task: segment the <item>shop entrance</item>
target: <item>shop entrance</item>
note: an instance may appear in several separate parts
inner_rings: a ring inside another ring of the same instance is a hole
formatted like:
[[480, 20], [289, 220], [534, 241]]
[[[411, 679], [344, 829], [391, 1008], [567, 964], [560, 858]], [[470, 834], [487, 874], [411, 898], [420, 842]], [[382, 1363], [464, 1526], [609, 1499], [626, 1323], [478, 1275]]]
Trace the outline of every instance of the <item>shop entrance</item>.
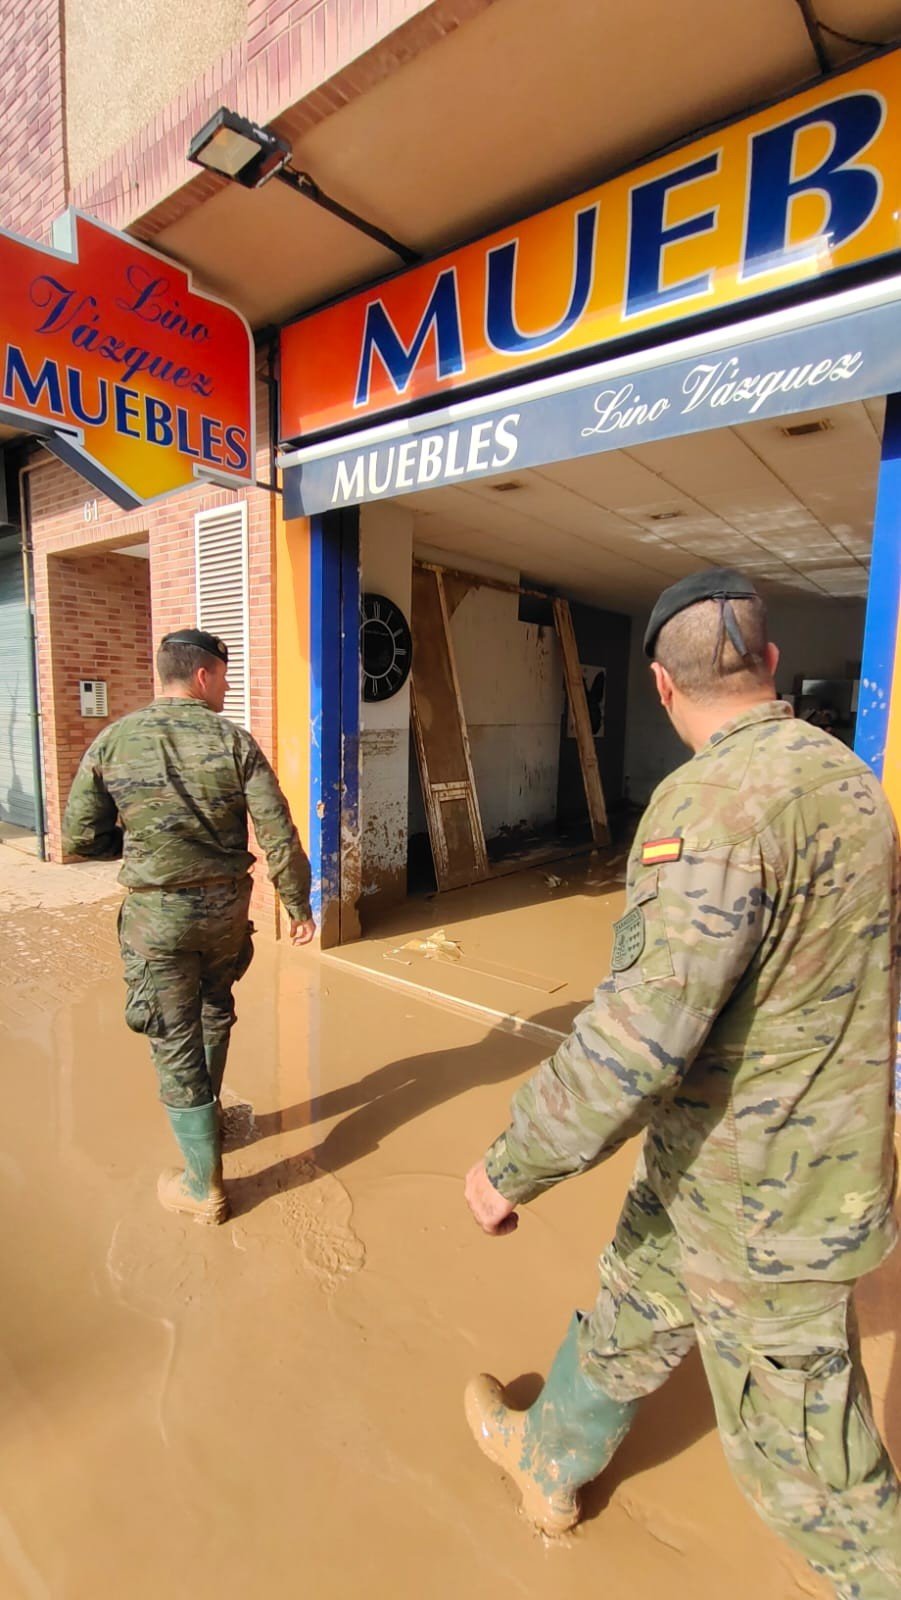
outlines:
[[84, 750], [107, 723], [147, 703], [153, 696], [149, 542], [145, 533], [126, 542], [75, 547], [63, 554], [51, 554], [47, 562], [47, 616], [42, 621], [51, 661], [51, 693], [43, 709], [47, 738], [47, 801], [52, 814], [60, 816]]
[[[360, 508], [360, 591], [385, 596], [411, 624], [415, 653], [412, 676], [388, 699], [360, 706], [360, 913], [363, 941], [347, 949], [349, 959], [487, 1006], [537, 1018], [559, 983], [580, 1002], [602, 974], [604, 933], [621, 909], [626, 855], [636, 821], [657, 783], [687, 756], [658, 705], [642, 650], [643, 627], [658, 592], [685, 574], [710, 566], [732, 566], [752, 576], [767, 601], [773, 638], [782, 652], [776, 687], [801, 716], [818, 722], [848, 745], [855, 740], [872, 529], [885, 405], [868, 400], [517, 472], [513, 475], [418, 493]], [[441, 824], [429, 781], [446, 795], [452, 871], [435, 855]], [[580, 726], [586, 728], [601, 802], [594, 805]], [[568, 672], [560, 614], [567, 617], [577, 675]]]

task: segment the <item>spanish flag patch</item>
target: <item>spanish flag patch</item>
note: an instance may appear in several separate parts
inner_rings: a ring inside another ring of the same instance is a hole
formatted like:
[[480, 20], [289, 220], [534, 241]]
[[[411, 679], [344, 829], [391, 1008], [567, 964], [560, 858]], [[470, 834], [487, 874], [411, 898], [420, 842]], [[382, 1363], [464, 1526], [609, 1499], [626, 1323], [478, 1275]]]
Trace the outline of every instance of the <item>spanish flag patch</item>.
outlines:
[[680, 859], [683, 847], [683, 839], [677, 836], [643, 842], [641, 859], [644, 866], [658, 865], [676, 861]]

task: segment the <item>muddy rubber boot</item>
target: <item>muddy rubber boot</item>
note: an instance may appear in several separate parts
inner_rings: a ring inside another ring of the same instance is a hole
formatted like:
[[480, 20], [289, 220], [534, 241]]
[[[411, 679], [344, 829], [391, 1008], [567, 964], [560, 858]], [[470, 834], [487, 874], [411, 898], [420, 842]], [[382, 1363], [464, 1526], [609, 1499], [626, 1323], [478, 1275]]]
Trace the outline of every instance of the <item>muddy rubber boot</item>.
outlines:
[[574, 1527], [580, 1516], [579, 1489], [597, 1477], [609, 1462], [630, 1427], [638, 1402], [617, 1402], [583, 1374], [579, 1358], [578, 1333], [580, 1317], [575, 1315], [538, 1398], [527, 1411], [514, 1411], [505, 1404], [502, 1387], [495, 1378], [485, 1374], [470, 1381], [465, 1390], [465, 1415], [480, 1449], [513, 1480], [522, 1495], [522, 1510], [531, 1523], [548, 1535], [559, 1535]]
[[165, 1107], [171, 1126], [185, 1161], [185, 1169], [168, 1169], [162, 1173], [158, 1182], [158, 1198], [165, 1209], [194, 1217], [199, 1222], [210, 1225], [222, 1223], [228, 1218], [230, 1209], [222, 1181], [221, 1141], [219, 1131], [217, 1101], [203, 1106], [186, 1108]]

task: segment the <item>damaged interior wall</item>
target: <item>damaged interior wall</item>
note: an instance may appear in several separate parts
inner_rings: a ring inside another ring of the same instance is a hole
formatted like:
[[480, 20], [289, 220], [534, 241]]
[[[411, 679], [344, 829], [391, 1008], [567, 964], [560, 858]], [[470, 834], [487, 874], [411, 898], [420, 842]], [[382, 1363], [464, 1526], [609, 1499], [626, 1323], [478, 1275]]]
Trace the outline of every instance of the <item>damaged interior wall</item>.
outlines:
[[[407, 860], [410, 718], [410, 680], [391, 699], [378, 703], [360, 703], [360, 737], [361, 915], [365, 918], [378, 909], [402, 900], [407, 893]], [[360, 593], [379, 593], [396, 603], [409, 621], [411, 605], [413, 515], [395, 505], [373, 503], [360, 508]]]
[[[865, 603], [853, 601], [794, 601], [786, 597], [766, 597], [771, 637], [781, 651], [776, 685], [780, 694], [792, 694], [796, 675], [844, 678], [861, 660]], [[642, 643], [649, 614], [648, 609], [634, 617], [630, 660], [629, 705], [626, 739], [626, 790], [630, 801], [645, 805], [657, 784], [688, 757], [659, 704]]]
[[[589, 698], [589, 711], [597, 721], [595, 680], [600, 672], [604, 675], [602, 722], [594, 741], [608, 813], [614, 815], [623, 797], [630, 657], [631, 618], [625, 614], [601, 610], [575, 601], [571, 606], [572, 621]], [[584, 819], [586, 812], [584, 783], [574, 731], [564, 722], [561, 740], [556, 818], [562, 824], [578, 823]]]
[[[519, 573], [421, 543], [422, 515], [391, 503], [364, 505], [361, 514], [361, 589], [389, 596], [410, 618], [412, 557], [474, 576], [473, 585], [463, 594], [458, 580], [448, 581], [452, 638], [484, 832], [490, 842], [507, 829], [543, 830], [578, 822], [584, 815], [584, 789], [575, 741], [568, 733], [560, 649], [551, 616], [525, 604], [527, 597], [479, 582], [479, 577], [517, 584]], [[644, 806], [658, 783], [688, 757], [659, 706], [641, 644], [649, 610], [637, 608], [632, 616], [576, 603], [571, 607], [581, 661], [591, 679], [607, 674], [603, 729], [596, 746], [607, 803], [613, 812], [622, 798]], [[361, 708], [362, 913], [365, 918], [406, 898], [410, 840], [428, 856], [427, 827], [410, 732], [410, 683], [389, 701]], [[772, 636], [782, 652], [777, 684], [780, 693], [792, 693], [797, 675], [842, 678], [854, 675], [861, 654], [865, 607], [862, 602], [796, 599], [786, 594], [768, 599]]]
[[504, 827], [542, 828], [553, 824], [556, 816], [561, 717], [564, 697], [560, 647], [553, 627], [519, 622], [519, 595], [488, 587], [474, 587], [465, 595], [451, 618], [451, 630], [485, 838], [495, 838]]

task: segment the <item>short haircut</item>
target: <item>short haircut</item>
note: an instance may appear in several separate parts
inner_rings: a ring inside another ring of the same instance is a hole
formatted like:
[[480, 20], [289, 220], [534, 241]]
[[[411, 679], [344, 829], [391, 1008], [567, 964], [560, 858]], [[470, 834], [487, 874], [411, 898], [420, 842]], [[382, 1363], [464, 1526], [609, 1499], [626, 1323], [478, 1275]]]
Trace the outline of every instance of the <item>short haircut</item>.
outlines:
[[706, 700], [746, 693], [772, 682], [766, 663], [768, 636], [765, 604], [759, 596], [752, 598], [738, 598], [728, 601], [748, 650], [744, 658], [738, 654], [723, 625], [719, 600], [705, 600], [688, 607], [669, 620], [661, 630], [654, 647], [654, 657], [668, 672], [677, 688], [691, 699]]
[[163, 641], [158, 649], [156, 661], [160, 681], [163, 685], [173, 682], [190, 683], [201, 666], [209, 671], [214, 670], [219, 661], [218, 657], [195, 645], [179, 642]]

